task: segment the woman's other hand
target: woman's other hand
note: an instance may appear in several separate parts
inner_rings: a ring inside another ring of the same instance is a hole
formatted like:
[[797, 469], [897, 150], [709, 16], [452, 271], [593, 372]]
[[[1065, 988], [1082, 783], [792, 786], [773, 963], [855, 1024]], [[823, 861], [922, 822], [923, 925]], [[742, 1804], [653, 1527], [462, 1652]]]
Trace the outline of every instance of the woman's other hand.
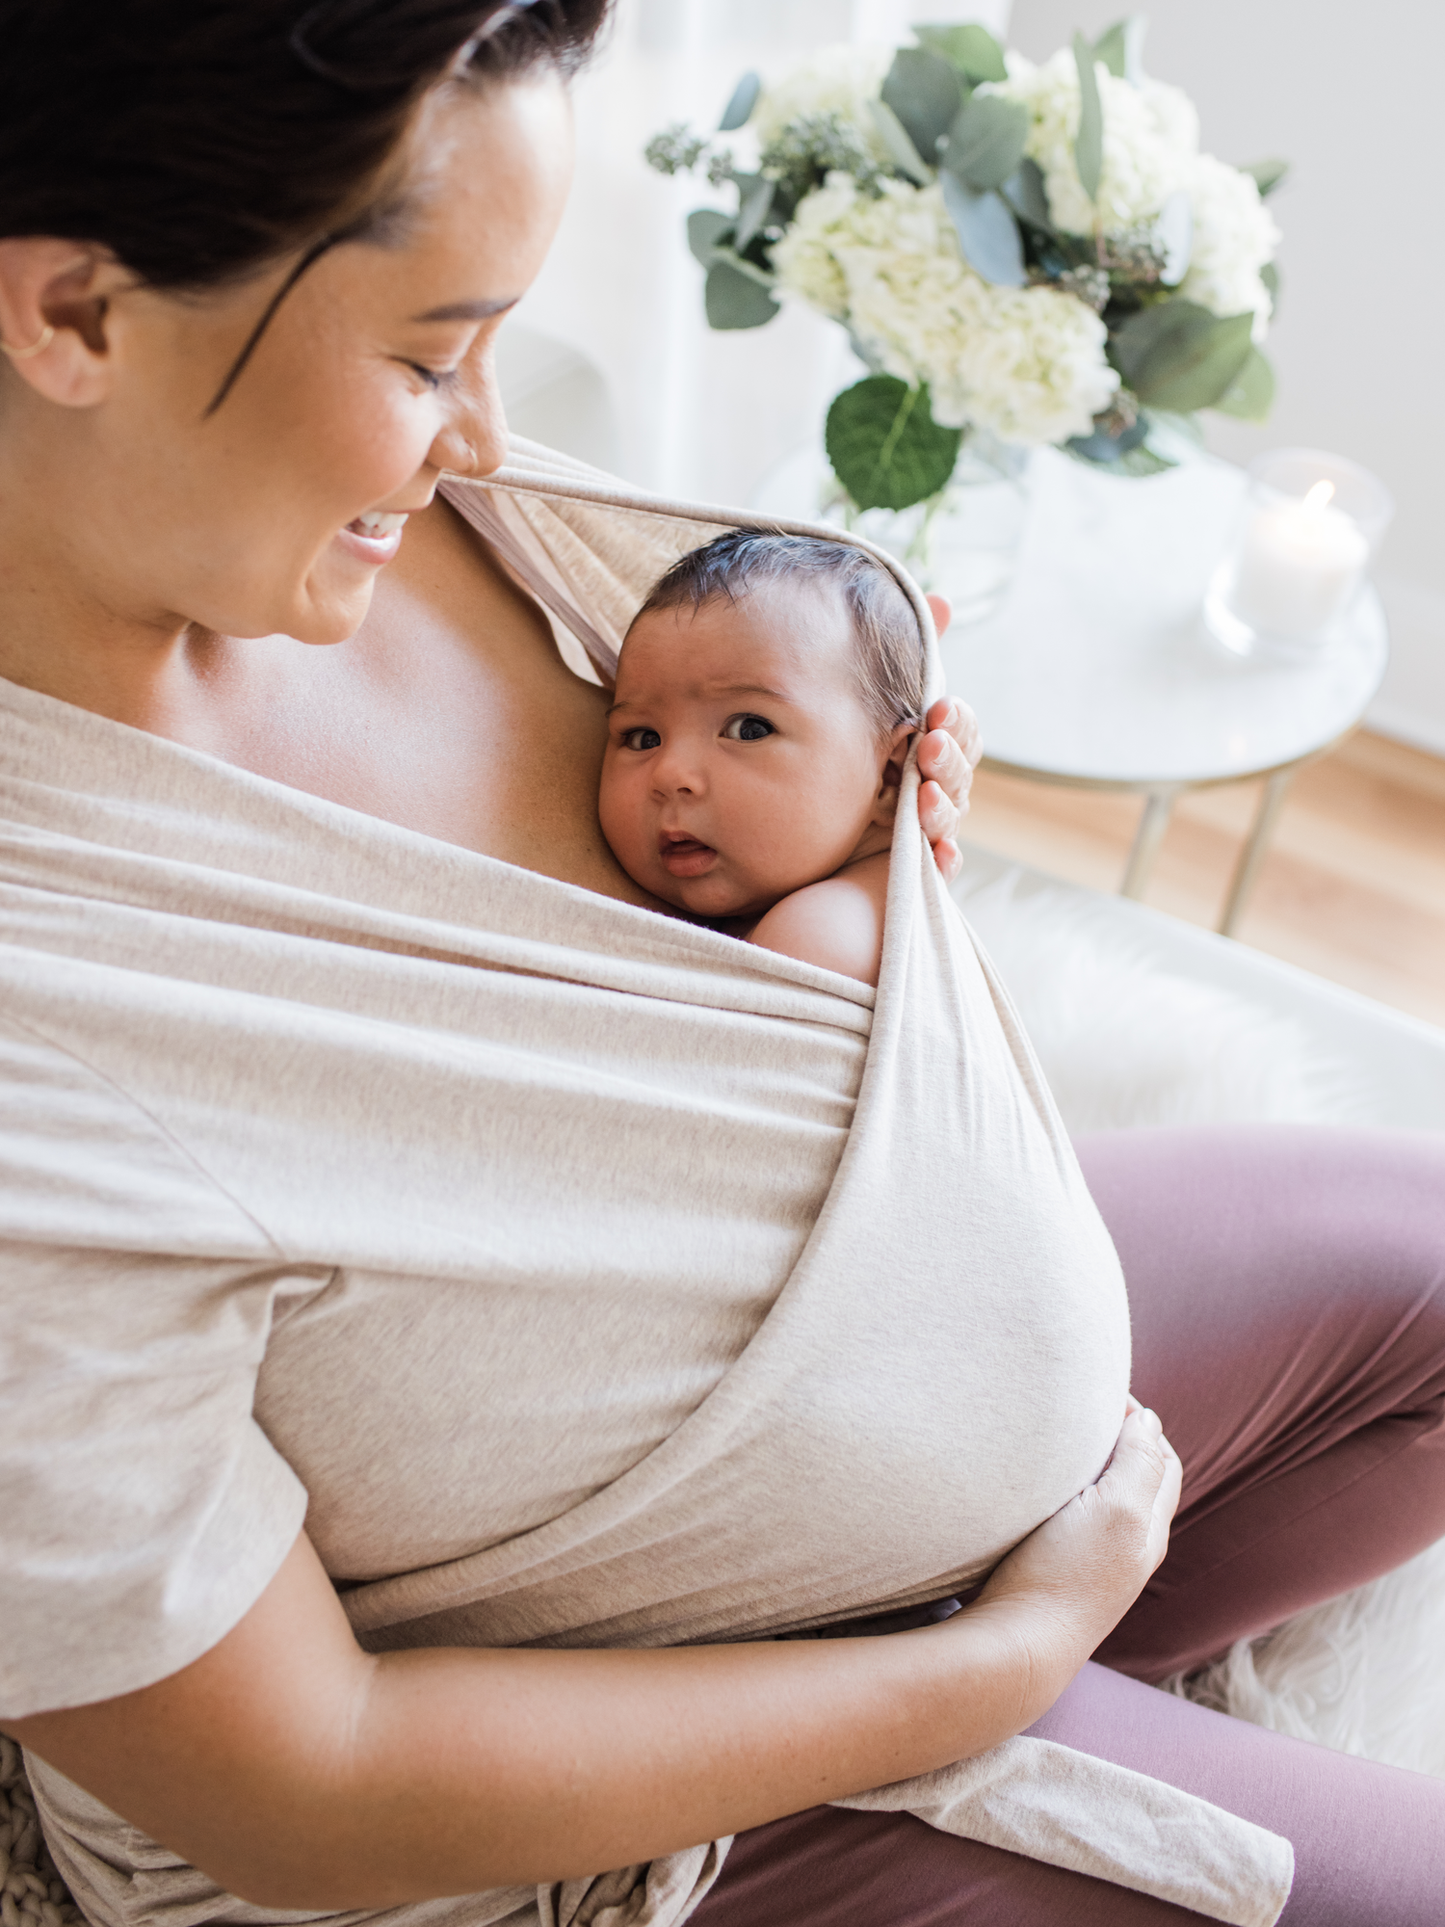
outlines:
[[1181, 1487], [1181, 1465], [1155, 1414], [1132, 1400], [1111, 1459], [1098, 1480], [1036, 1529], [996, 1568], [976, 1605], [1027, 1606], [1039, 1612], [1076, 1651], [1082, 1637], [1084, 1658], [1111, 1631], [1132, 1605], [1164, 1557]]
[[[927, 730], [919, 742], [918, 765], [922, 781], [918, 801], [920, 824], [934, 851], [935, 861], [945, 881], [952, 881], [961, 869], [961, 855], [954, 839], [963, 816], [967, 813], [973, 773], [983, 749], [977, 720], [970, 707], [952, 698], [942, 697], [931, 706], [925, 718]], [[947, 629], [951, 613], [948, 603], [939, 596], [927, 597], [940, 636]]]

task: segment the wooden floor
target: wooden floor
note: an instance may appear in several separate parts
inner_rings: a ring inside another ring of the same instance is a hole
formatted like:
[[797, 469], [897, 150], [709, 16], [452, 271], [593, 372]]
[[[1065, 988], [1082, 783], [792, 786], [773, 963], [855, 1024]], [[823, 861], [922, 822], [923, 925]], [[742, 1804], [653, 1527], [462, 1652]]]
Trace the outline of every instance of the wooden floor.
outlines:
[[[1364, 731], [1295, 776], [1250, 901], [1237, 931], [1238, 940], [1445, 1026], [1445, 761]], [[1046, 786], [983, 769], [976, 776], [973, 806], [965, 828], [968, 840], [1064, 878], [1108, 891], [1117, 890], [1142, 804], [1139, 797]], [[1178, 802], [1144, 899], [1152, 906], [1210, 928], [1217, 922], [1262, 786], [1250, 783], [1194, 792]]]

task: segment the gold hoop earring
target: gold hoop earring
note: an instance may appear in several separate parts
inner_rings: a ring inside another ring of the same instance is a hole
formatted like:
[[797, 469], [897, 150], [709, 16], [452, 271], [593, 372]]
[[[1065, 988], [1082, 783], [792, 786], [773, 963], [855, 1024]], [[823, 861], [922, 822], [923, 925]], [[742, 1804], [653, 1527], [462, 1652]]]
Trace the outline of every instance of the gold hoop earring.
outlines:
[[37, 340], [28, 346], [18, 349], [0, 339], [0, 350], [14, 361], [27, 360], [41, 354], [50, 344], [56, 335], [53, 325], [46, 324]]

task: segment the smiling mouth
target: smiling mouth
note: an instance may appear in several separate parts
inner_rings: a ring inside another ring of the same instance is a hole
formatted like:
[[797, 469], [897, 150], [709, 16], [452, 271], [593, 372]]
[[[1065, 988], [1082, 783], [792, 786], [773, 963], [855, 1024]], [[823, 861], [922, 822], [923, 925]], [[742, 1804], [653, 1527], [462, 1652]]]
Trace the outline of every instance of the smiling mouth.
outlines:
[[717, 851], [697, 838], [678, 833], [663, 833], [659, 840], [659, 857], [665, 869], [674, 877], [685, 878], [700, 876], [710, 869], [717, 859]]

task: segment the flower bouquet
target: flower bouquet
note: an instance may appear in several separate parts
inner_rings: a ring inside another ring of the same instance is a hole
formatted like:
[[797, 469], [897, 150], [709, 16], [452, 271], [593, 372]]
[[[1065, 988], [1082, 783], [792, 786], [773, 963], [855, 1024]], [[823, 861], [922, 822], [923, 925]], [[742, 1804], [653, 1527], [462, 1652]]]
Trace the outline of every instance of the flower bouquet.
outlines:
[[1143, 22], [1136, 18], [1034, 65], [975, 25], [917, 26], [917, 45], [893, 51], [850, 45], [829, 48], [770, 86], [748, 73], [731, 97], [718, 132], [756, 141], [756, 161], [742, 166], [731, 148], [674, 125], [647, 145], [646, 160], [665, 174], [701, 169], [714, 186], [736, 190], [736, 211], [702, 207], [687, 219], [688, 245], [705, 270], [705, 313], [714, 329], [756, 328], [775, 316], [781, 297], [795, 297], [841, 323], [870, 374], [835, 397], [826, 418], [826, 455], [854, 510], [901, 509], [939, 499], [969, 445], [1054, 446], [1120, 475], [1148, 475], [1171, 465], [1201, 408], [1261, 419], [1272, 401], [1273, 376], [1262, 351], [1278, 287], [1272, 263], [1280, 235], [1264, 200], [1286, 171], [1278, 161], [1240, 170], [1200, 151], [1197, 114], [1183, 91], [1145, 76], [1140, 59]]

